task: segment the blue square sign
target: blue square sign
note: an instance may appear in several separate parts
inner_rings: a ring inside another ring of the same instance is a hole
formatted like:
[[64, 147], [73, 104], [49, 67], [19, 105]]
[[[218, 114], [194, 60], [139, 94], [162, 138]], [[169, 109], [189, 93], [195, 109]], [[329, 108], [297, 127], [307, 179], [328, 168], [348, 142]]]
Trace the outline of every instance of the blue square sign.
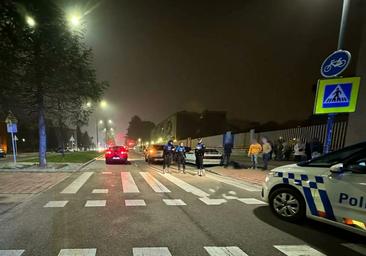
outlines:
[[324, 91], [324, 95], [322, 105], [323, 108], [347, 107], [351, 104], [350, 103], [352, 87], [352, 83], [341, 83], [337, 84], [330, 84], [325, 86]]

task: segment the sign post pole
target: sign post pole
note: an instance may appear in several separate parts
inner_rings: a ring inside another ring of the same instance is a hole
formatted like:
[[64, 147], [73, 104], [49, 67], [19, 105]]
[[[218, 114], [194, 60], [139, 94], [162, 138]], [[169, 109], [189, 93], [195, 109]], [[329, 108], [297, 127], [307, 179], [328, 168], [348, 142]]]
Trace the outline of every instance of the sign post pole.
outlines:
[[[12, 128], [11, 133], [12, 145], [13, 157], [14, 165], [16, 165], [16, 155], [15, 144], [14, 133]], [[12, 126], [12, 124], [10, 121], [10, 126]]]
[[[341, 50], [343, 48], [344, 38], [349, 10], [350, 0], [343, 0], [342, 14], [341, 19], [339, 34], [338, 41], [337, 50]], [[329, 152], [330, 152], [332, 144], [332, 135], [334, 124], [335, 116], [336, 114], [332, 113], [334, 114], [328, 114], [327, 124], [326, 137], [325, 146], [324, 144], [323, 153], [325, 154]]]

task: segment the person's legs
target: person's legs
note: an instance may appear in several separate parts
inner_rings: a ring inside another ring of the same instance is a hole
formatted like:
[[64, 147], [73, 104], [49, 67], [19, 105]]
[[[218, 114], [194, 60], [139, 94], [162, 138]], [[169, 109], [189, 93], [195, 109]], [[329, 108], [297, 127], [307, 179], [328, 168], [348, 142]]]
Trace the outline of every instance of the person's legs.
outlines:
[[178, 171], [180, 171], [181, 163], [181, 156], [178, 155], [177, 158]]
[[183, 169], [183, 173], [185, 173], [185, 159], [183, 155], [181, 159], [182, 163], [181, 161]]
[[265, 153], [263, 155], [263, 161], [264, 165], [263, 169], [265, 170], [269, 169], [268, 168], [269, 154]]
[[257, 155], [253, 155], [253, 163], [254, 169], [257, 169], [257, 163], [258, 165], [257, 159]]

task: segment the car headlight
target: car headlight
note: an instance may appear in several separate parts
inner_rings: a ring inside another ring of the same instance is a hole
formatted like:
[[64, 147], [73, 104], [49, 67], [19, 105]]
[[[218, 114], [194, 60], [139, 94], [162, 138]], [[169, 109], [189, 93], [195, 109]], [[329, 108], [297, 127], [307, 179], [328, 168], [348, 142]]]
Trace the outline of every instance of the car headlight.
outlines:
[[266, 176], [265, 178], [265, 182], [268, 182], [270, 178], [274, 176], [274, 173], [273, 172], [269, 172]]

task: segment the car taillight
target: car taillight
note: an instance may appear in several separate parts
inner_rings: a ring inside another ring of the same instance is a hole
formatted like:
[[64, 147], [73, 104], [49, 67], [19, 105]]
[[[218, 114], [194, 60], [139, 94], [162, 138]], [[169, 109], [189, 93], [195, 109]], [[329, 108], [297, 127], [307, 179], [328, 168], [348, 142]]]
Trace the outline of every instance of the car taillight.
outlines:
[[113, 153], [109, 150], [107, 150], [106, 153], [108, 155], [109, 155]]
[[153, 154], [153, 153], [156, 151], [152, 149], [148, 151], [150, 152], [149, 153]]

